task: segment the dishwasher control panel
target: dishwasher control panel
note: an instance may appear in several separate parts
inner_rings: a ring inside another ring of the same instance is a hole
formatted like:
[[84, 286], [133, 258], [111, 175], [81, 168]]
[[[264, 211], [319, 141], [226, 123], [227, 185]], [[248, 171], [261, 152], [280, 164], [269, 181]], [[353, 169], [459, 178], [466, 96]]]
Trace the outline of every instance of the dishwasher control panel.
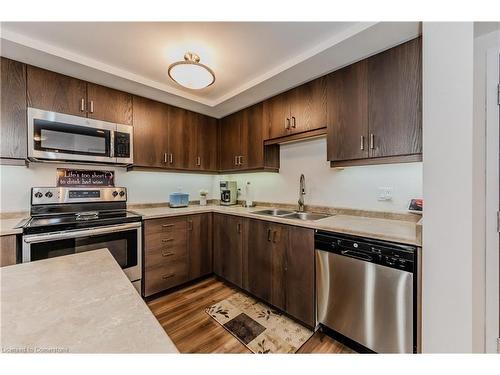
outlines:
[[414, 272], [414, 267], [416, 252], [416, 247], [412, 246], [387, 242], [352, 236], [340, 235], [316, 230], [315, 243], [315, 249], [331, 252], [361, 260], [378, 264], [410, 272]]

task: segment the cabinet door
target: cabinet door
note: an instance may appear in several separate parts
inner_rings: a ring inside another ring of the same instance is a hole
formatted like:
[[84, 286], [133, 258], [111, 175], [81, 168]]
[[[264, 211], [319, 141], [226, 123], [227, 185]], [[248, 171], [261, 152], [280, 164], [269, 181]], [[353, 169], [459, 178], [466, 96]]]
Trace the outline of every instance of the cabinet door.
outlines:
[[188, 121], [188, 111], [177, 107], [169, 106], [168, 139], [168, 162], [167, 167], [177, 169], [189, 168], [189, 155], [190, 149], [185, 145], [189, 143], [190, 128], [186, 124]]
[[240, 217], [228, 215], [222, 215], [216, 214], [214, 217], [214, 269], [215, 273], [232, 283], [243, 288], [243, 247], [247, 223], [245, 219]]
[[135, 96], [133, 99], [133, 104], [134, 108], [133, 112], [134, 150], [134, 165], [145, 167], [166, 167], [167, 158], [166, 155], [168, 147], [168, 108], [165, 104], [144, 98]]
[[87, 95], [86, 90], [86, 82], [50, 71], [31, 66], [27, 66], [27, 94], [28, 106], [44, 110], [86, 117], [86, 99]]
[[264, 101], [263, 105], [265, 125], [266, 129], [265, 138], [270, 139], [282, 137], [290, 134], [291, 125], [289, 100], [288, 93], [283, 93]]
[[189, 111], [186, 111], [185, 121], [182, 125], [184, 129], [185, 137], [184, 136], [185, 142], [183, 145], [184, 152], [187, 158], [187, 164], [185, 167], [192, 170], [200, 169], [199, 162], [198, 143], [201, 141], [198, 137], [199, 128], [202, 121], [202, 116], [201, 114]]
[[239, 112], [223, 118], [220, 122], [219, 135], [219, 144], [220, 150], [219, 159], [219, 168], [223, 171], [234, 170], [239, 169], [237, 157], [241, 154], [240, 132], [241, 114]]
[[0, 236], [0, 267], [12, 265], [16, 264], [16, 260], [17, 244], [16, 235], [8, 235], [4, 236]]
[[1, 97], [0, 140], [0, 158], [26, 159], [27, 155], [27, 146], [26, 142], [27, 136], [26, 97], [26, 65], [19, 62], [1, 57], [1, 72], [0, 76], [1, 82]]
[[326, 77], [322, 77], [302, 85], [294, 89], [289, 92], [291, 130], [292, 133], [298, 133], [327, 127], [327, 82]]
[[368, 158], [368, 90], [367, 61], [364, 60], [332, 73], [328, 76], [328, 119], [327, 142], [327, 157], [329, 161], [338, 161]]
[[241, 161], [240, 168], [247, 169], [259, 168], [264, 166], [264, 150], [263, 137], [264, 133], [263, 114], [263, 107], [262, 103], [259, 103], [242, 111], [241, 120]]
[[206, 171], [217, 171], [217, 119], [207, 116], [201, 115], [201, 120], [198, 125], [197, 136], [197, 145], [198, 153], [197, 168]]
[[369, 58], [368, 63], [369, 132], [373, 144], [370, 148], [370, 157], [381, 157], [401, 155], [417, 154], [422, 152], [422, 78], [421, 55], [421, 38], [417, 38]]
[[212, 264], [212, 214], [210, 213], [203, 214], [191, 215], [187, 217], [188, 227], [188, 243], [189, 265], [189, 276], [191, 280], [211, 273], [213, 269]]
[[104, 121], [128, 125], [132, 125], [132, 94], [127, 93], [92, 83], [87, 83], [88, 117]]
[[271, 236], [272, 250], [271, 283], [271, 296], [270, 303], [275, 306], [285, 311], [286, 303], [286, 283], [285, 279], [286, 273], [286, 252], [289, 245], [289, 227], [285, 225], [274, 224], [271, 226], [272, 238]]
[[310, 326], [315, 327], [315, 300], [314, 249], [314, 230], [305, 228], [294, 227], [289, 233], [289, 246], [287, 247], [286, 258], [286, 311], [291, 315]]
[[272, 258], [272, 226], [270, 222], [258, 220], [249, 220], [248, 233], [247, 273], [248, 287], [248, 291], [258, 297], [266, 301], [270, 302], [272, 293], [272, 275], [273, 271]]

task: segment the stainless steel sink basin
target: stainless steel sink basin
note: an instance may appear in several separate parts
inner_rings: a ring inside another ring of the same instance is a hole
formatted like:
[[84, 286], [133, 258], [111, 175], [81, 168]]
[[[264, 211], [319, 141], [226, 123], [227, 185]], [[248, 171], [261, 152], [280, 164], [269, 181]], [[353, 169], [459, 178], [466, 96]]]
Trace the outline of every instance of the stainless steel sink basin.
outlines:
[[333, 215], [315, 213], [307, 212], [302, 212], [292, 211], [280, 209], [265, 209], [267, 210], [253, 211], [252, 213], [261, 215], [279, 217], [289, 219], [295, 219], [307, 221], [313, 221], [321, 219], [332, 216]]
[[285, 210], [279, 209], [265, 209], [267, 210], [254, 211], [251, 213], [262, 215], [271, 216], [282, 217], [286, 215], [289, 215], [294, 213], [294, 211]]
[[313, 221], [318, 220], [332, 216], [332, 215], [316, 213], [304, 212], [295, 212], [281, 217], [291, 219], [297, 219], [307, 221]]

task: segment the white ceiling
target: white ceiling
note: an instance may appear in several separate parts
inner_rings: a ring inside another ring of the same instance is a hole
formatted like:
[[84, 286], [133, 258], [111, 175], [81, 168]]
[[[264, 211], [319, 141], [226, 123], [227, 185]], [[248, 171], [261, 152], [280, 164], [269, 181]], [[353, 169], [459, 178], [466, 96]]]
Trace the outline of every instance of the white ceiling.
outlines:
[[[1, 24], [2, 55], [80, 78], [99, 83], [218, 117], [230, 113], [332, 70], [418, 35], [418, 23], [305, 22], [100, 22], [5, 22]], [[189, 90], [178, 85], [167, 76], [167, 69], [170, 64], [181, 59], [186, 51], [196, 52], [201, 58], [201, 62], [212, 68], [216, 75], [216, 82], [210, 87], [200, 90]], [[336, 53], [328, 60], [318, 64], [322, 55], [329, 51]], [[362, 35], [366, 41], [359, 40]]]

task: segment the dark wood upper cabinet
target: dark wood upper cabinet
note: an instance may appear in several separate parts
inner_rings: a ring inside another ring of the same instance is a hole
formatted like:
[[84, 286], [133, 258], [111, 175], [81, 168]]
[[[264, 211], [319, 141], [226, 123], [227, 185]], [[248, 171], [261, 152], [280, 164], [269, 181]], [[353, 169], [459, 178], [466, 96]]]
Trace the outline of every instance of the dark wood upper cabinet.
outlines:
[[421, 161], [422, 155], [422, 78], [421, 55], [421, 38], [417, 38], [330, 74], [328, 78], [328, 124], [327, 153], [333, 167], [401, 162]]
[[314, 242], [314, 230], [306, 228], [293, 227], [289, 232], [289, 244], [286, 255], [286, 275], [285, 282], [286, 304], [286, 310], [288, 313], [311, 327], [315, 327], [315, 287]]
[[270, 139], [283, 137], [289, 134], [289, 130], [291, 126], [290, 113], [289, 96], [288, 92], [283, 94], [277, 95], [263, 102], [264, 120], [266, 128], [265, 139]]
[[288, 96], [290, 103], [290, 133], [299, 133], [322, 128], [326, 128], [327, 124], [327, 81], [326, 77], [321, 77], [297, 87], [289, 92]]
[[198, 123], [197, 140], [198, 140], [197, 145], [198, 154], [199, 158], [197, 167], [202, 170], [207, 171], [217, 171], [217, 151], [218, 147], [217, 126], [217, 119], [207, 116], [201, 115], [201, 122]]
[[219, 169], [223, 171], [239, 170], [239, 159], [241, 147], [241, 134], [240, 132], [241, 112], [238, 112], [231, 115], [227, 116], [220, 120], [219, 133]]
[[259, 103], [228, 116], [227, 116], [220, 121], [219, 132], [219, 169], [223, 171], [262, 170], [267, 170], [276, 171], [279, 167], [279, 145], [264, 146], [264, 135], [266, 131], [263, 110], [263, 103]]
[[240, 154], [241, 155], [240, 164], [240, 168], [247, 169], [253, 169], [265, 166], [264, 165], [264, 147], [263, 140], [264, 136], [263, 111], [263, 107], [262, 103], [243, 109], [240, 121], [241, 149]]
[[415, 154], [422, 153], [422, 71], [421, 38], [417, 38], [376, 55], [368, 59], [368, 95], [369, 101], [368, 110], [369, 123], [371, 142], [370, 157], [382, 157]]
[[213, 247], [214, 245], [214, 272], [225, 279], [238, 286], [243, 287], [244, 274], [243, 276], [244, 265], [243, 262], [244, 258], [243, 254], [246, 241], [247, 226], [248, 220], [244, 218], [235, 216], [219, 214], [214, 214], [213, 218], [214, 232]]
[[27, 156], [27, 134], [26, 89], [26, 65], [16, 61], [1, 57], [1, 71], [0, 78], [1, 82], [0, 133], [0, 158], [19, 159], [25, 159]]
[[191, 215], [187, 217], [188, 229], [188, 244], [189, 266], [189, 278], [193, 279], [212, 273], [213, 269], [212, 262], [213, 262], [212, 249], [212, 213], [201, 214]]
[[169, 113], [168, 128], [168, 162], [167, 164], [168, 168], [179, 169], [186, 169], [189, 165], [189, 154], [190, 150], [188, 146], [190, 139], [190, 126], [186, 125], [190, 119], [188, 115], [188, 111], [184, 109], [172, 106], [168, 106]]
[[92, 83], [87, 83], [87, 107], [88, 117], [104, 121], [122, 124], [132, 125], [132, 95], [127, 93]]
[[27, 95], [28, 107], [32, 107], [44, 110], [86, 117], [87, 87], [86, 82], [81, 80], [39, 68], [32, 66], [27, 66]]
[[188, 166], [190, 170], [213, 171], [217, 170], [217, 120], [208, 116], [193, 112], [188, 112], [188, 121], [186, 122], [187, 130], [189, 134], [185, 147], [189, 147]]
[[368, 81], [367, 61], [364, 60], [334, 72], [328, 76], [328, 121], [327, 144], [327, 153], [329, 161], [360, 159], [368, 157]]
[[167, 162], [168, 138], [168, 106], [162, 103], [136, 96], [133, 97], [133, 111], [134, 153], [134, 165], [142, 167], [149, 167], [162, 168], [166, 166]]
[[264, 101], [264, 118], [268, 130], [265, 139], [270, 139], [284, 137], [300, 133], [326, 128], [327, 124], [327, 81], [326, 77], [321, 77]]

